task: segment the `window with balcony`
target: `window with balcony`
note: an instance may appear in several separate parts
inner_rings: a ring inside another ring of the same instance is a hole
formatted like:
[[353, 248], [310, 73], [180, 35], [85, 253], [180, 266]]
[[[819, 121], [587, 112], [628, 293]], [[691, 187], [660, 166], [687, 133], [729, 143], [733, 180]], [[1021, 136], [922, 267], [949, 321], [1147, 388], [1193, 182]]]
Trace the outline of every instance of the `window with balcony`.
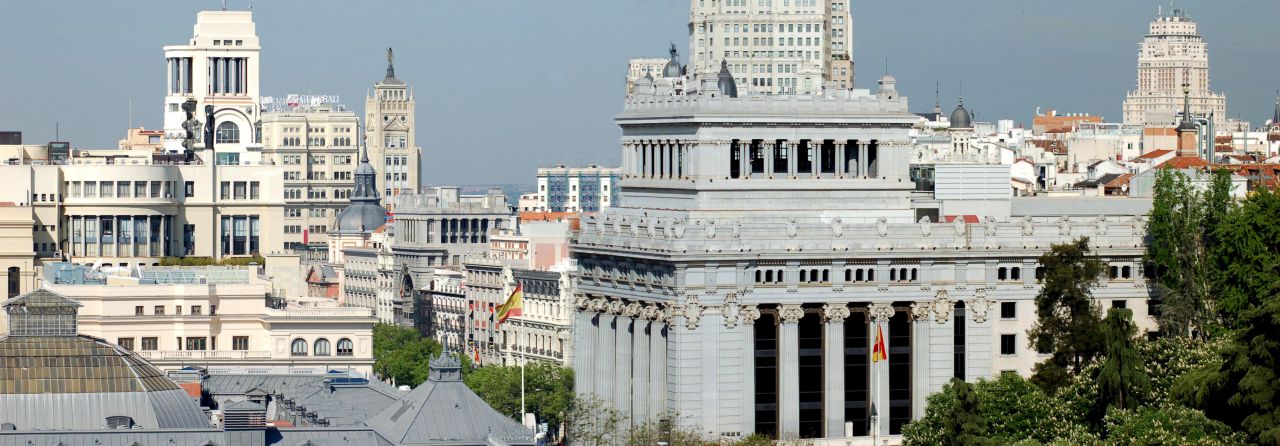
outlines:
[[141, 337], [141, 350], [146, 351], [151, 351], [158, 350], [158, 337]]
[[249, 348], [249, 338], [246, 336], [233, 336], [232, 350], [243, 351], [247, 351]]
[[186, 340], [186, 350], [191, 351], [203, 351], [208, 349], [207, 338], [203, 337], [187, 337]]

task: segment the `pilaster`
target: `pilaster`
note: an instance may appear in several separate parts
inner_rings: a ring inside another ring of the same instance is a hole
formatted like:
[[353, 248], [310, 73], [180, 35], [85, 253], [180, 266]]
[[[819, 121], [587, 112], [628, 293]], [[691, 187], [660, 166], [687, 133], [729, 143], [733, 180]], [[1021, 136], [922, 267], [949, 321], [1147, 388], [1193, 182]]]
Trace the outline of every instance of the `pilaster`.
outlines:
[[843, 437], [845, 416], [845, 348], [844, 344], [845, 334], [844, 323], [850, 314], [849, 306], [842, 304], [825, 304], [822, 313], [824, 324], [824, 347], [823, 354], [824, 376], [824, 411], [826, 426], [826, 436], [832, 438]]
[[798, 323], [804, 316], [804, 309], [799, 305], [788, 304], [780, 306], [779, 313], [779, 343], [778, 347], [779, 371], [779, 402], [778, 406], [780, 422], [779, 433], [782, 438], [788, 438], [799, 434], [799, 372]]

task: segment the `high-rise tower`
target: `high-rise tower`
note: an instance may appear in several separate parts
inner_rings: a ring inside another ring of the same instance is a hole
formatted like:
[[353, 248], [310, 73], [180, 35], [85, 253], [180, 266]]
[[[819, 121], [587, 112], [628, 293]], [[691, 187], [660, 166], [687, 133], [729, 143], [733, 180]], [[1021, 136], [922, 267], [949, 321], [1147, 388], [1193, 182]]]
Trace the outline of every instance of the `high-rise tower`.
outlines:
[[[195, 117], [204, 127], [204, 105], [213, 105], [215, 112], [215, 145], [218, 164], [236, 164], [258, 161], [260, 152], [249, 148], [261, 146], [258, 138], [259, 108], [259, 59], [260, 47], [251, 11], [202, 11], [198, 13], [193, 35], [187, 44], [165, 46], [167, 88], [164, 103], [164, 149], [169, 152], [182, 152], [186, 132], [181, 125], [187, 118], [181, 104], [190, 99], [196, 100]], [[200, 131], [196, 131], [196, 150], [207, 147]], [[205, 162], [214, 161], [206, 156]]]
[[1195, 113], [1205, 117], [1213, 114], [1215, 127], [1223, 128], [1226, 120], [1226, 98], [1223, 94], [1210, 91], [1209, 62], [1206, 43], [1198, 32], [1196, 23], [1188, 18], [1184, 11], [1174, 10], [1170, 16], [1162, 14], [1154, 21], [1150, 23], [1149, 30], [1139, 48], [1137, 90], [1130, 92], [1123, 105], [1124, 123], [1136, 125], [1173, 125], [1179, 122], [1178, 115], [1184, 112], [1184, 84], [1189, 87], [1191, 108]]
[[393, 65], [394, 59], [392, 50], [388, 47], [386, 73], [384, 78], [376, 84], [366, 100], [366, 141], [371, 161], [383, 175], [377, 178], [377, 185], [383, 196], [384, 204], [390, 207], [395, 196], [406, 193], [414, 193], [420, 190], [420, 150], [415, 141], [415, 101], [412, 93], [403, 81], [396, 78]]
[[720, 70], [721, 62], [725, 60], [741, 92], [765, 94], [810, 94], [821, 90], [825, 81], [833, 81], [836, 88], [853, 88], [852, 25], [848, 0], [766, 0], [691, 0], [690, 32], [690, 73], [705, 78], [715, 78]]

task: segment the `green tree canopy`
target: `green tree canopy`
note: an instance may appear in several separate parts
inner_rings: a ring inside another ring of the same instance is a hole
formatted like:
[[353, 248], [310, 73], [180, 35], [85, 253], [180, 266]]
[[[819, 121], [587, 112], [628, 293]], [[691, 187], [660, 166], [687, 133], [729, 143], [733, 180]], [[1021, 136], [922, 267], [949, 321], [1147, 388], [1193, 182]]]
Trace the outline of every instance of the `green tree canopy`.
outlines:
[[1103, 324], [1103, 331], [1105, 342], [1104, 356], [1096, 377], [1101, 406], [1128, 409], [1136, 407], [1139, 402], [1139, 396], [1145, 394], [1149, 387], [1149, 379], [1144, 370], [1134, 343], [1136, 328], [1132, 321], [1132, 313], [1129, 309], [1112, 308]]
[[397, 385], [417, 386], [426, 380], [429, 375], [429, 366], [431, 359], [441, 355], [442, 347], [436, 342], [423, 336], [416, 329], [381, 323], [374, 326], [373, 352], [375, 361], [374, 373], [385, 379], [390, 379]]
[[[538, 420], [554, 427], [558, 425], [571, 410], [575, 399], [573, 370], [549, 362], [529, 362], [525, 368], [525, 394], [526, 410], [537, 415]], [[465, 377], [465, 383], [488, 404], [500, 412], [517, 419], [520, 412], [520, 398], [521, 392], [520, 367], [512, 366], [488, 366], [476, 369]]]
[[1100, 310], [1090, 291], [1097, 285], [1104, 270], [1103, 262], [1090, 254], [1089, 239], [1085, 237], [1073, 242], [1053, 245], [1050, 251], [1039, 257], [1039, 264], [1044, 268], [1043, 285], [1036, 298], [1037, 322], [1028, 332], [1031, 343], [1038, 351], [1053, 353], [1049, 359], [1036, 365], [1032, 381], [1048, 392], [1052, 392], [1069, 382], [1071, 374], [1078, 374], [1083, 367], [1098, 356], [1103, 349]]
[[974, 385], [958, 379], [953, 378], [950, 385], [954, 387], [956, 398], [951, 414], [943, 419], [945, 430], [951, 441], [944, 443], [950, 446], [984, 446], [991, 443], [986, 437], [988, 430], [988, 424], [980, 410], [980, 403]]

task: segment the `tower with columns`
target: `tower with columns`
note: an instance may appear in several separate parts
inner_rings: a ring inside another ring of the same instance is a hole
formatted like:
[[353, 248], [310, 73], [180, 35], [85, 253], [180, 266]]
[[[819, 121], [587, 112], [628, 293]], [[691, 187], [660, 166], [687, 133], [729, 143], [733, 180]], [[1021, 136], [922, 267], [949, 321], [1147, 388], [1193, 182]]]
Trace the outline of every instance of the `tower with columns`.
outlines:
[[[889, 81], [878, 91], [831, 89], [813, 96], [736, 96], [704, 88], [681, 95], [630, 94], [616, 120], [622, 129], [621, 204], [585, 218], [571, 251], [578, 263], [574, 337], [576, 390], [584, 396], [597, 398], [641, 423], [672, 419], [712, 437], [741, 438], [756, 432], [777, 439], [842, 439], [865, 445], [873, 433], [892, 440], [907, 422], [924, 414], [925, 398], [956, 377], [971, 381], [1006, 371], [1028, 373], [1041, 356], [1027, 347], [1026, 330], [1035, 321], [1036, 258], [1051, 245], [1087, 235], [1115, 275], [1094, 295], [1134, 310], [1140, 324], [1152, 325], [1145, 312], [1146, 288], [1141, 278], [1145, 204], [1136, 200], [1103, 207], [1084, 201], [1049, 199], [1025, 204], [1003, 201], [1011, 210], [998, 216], [947, 216], [931, 222], [926, 211], [939, 203], [929, 192], [916, 191], [909, 177], [912, 115]], [[884, 333], [889, 361], [872, 364], [870, 351], [877, 329]], [[881, 422], [871, 424], [873, 407]]]
[[[164, 150], [173, 153], [182, 152], [186, 132], [182, 125], [187, 116], [180, 106], [190, 98], [196, 101], [196, 119], [205, 126], [203, 112], [206, 105], [214, 106], [216, 160], [218, 164], [257, 163], [260, 159], [261, 140], [258, 135], [260, 127], [259, 88], [260, 45], [251, 11], [200, 11], [192, 35], [186, 44], [164, 46], [167, 88], [164, 103]], [[196, 149], [207, 147], [200, 131], [196, 131]], [[213, 164], [215, 155], [201, 154], [206, 163]]]
[[378, 189], [382, 194], [385, 206], [392, 209], [396, 197], [421, 192], [420, 170], [421, 166], [421, 150], [416, 143], [415, 120], [415, 101], [413, 93], [403, 80], [397, 79], [394, 68], [394, 57], [392, 49], [388, 47], [386, 55], [387, 65], [384, 79], [378, 81], [366, 99], [365, 114], [366, 142], [372, 162], [384, 175], [376, 179]]

